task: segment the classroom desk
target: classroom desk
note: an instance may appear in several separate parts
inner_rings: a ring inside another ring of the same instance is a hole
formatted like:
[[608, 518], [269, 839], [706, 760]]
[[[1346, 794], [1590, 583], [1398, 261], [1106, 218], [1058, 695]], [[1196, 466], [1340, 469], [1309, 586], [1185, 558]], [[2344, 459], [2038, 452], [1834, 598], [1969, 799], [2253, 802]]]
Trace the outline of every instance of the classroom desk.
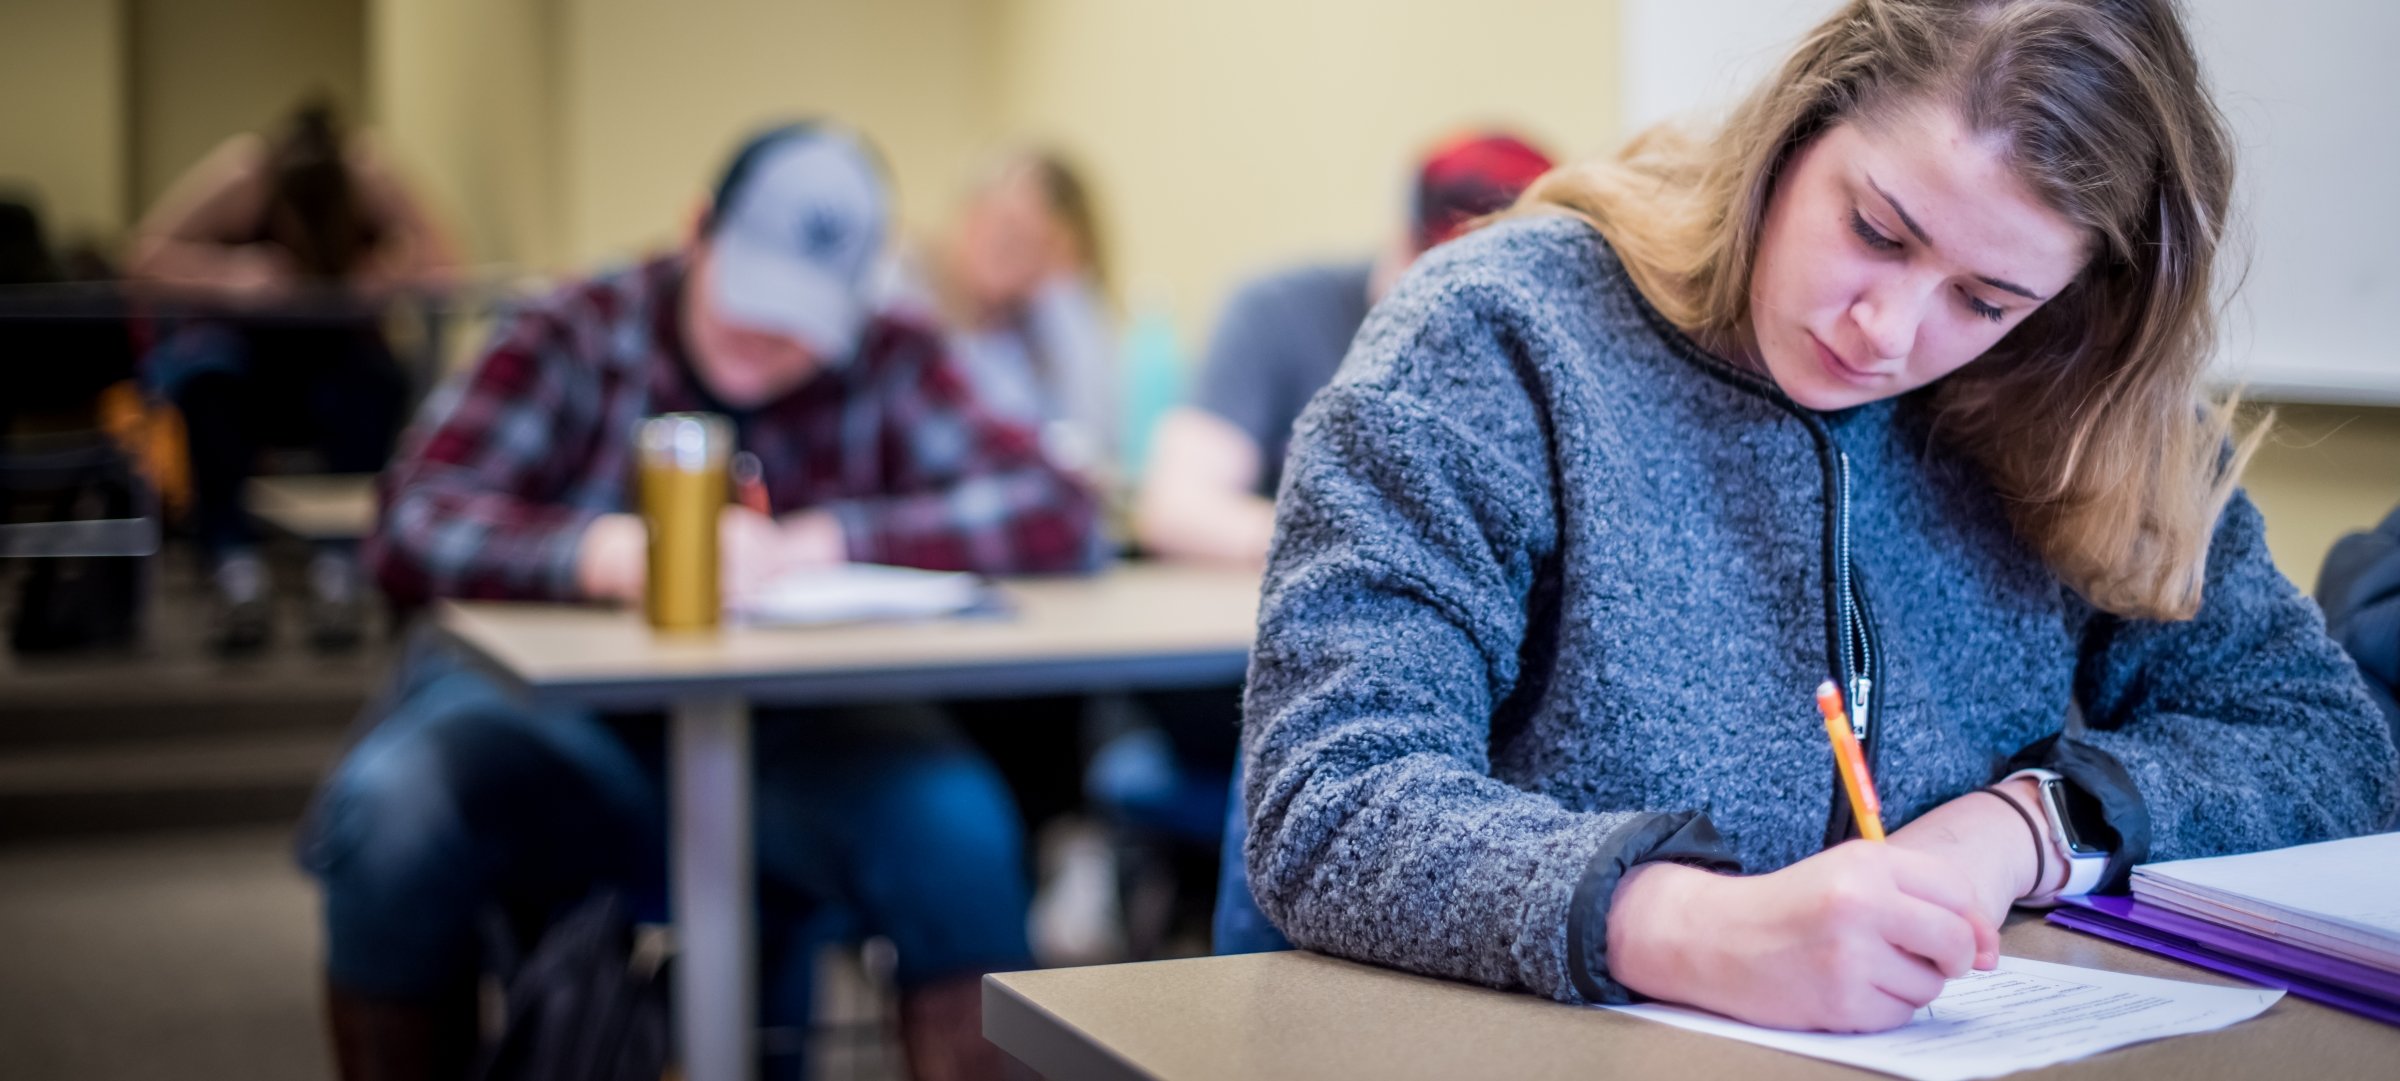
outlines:
[[528, 696], [622, 710], [667, 710], [672, 718], [669, 777], [671, 903], [677, 927], [676, 1024], [687, 1077], [695, 1081], [747, 1078], [754, 1074], [754, 948], [748, 754], [751, 705], [810, 706], [870, 702], [1161, 689], [1229, 684], [1241, 679], [1254, 632], [1258, 584], [1254, 573], [1129, 563], [1094, 578], [1010, 580], [1001, 585], [1013, 612], [1001, 617], [808, 629], [740, 628], [690, 635], [658, 635], [634, 611], [580, 606], [451, 602], [439, 607], [434, 625], [484, 665]]
[[[1835, 1079], [1887, 1076], [1594, 1009], [1408, 974], [1300, 951], [987, 975], [982, 996], [986, 1037], [1051, 1081], [1264, 1079], [1645, 1078]], [[2196, 1081], [2221, 1078], [2384, 1079], [2400, 1077], [2400, 1030], [2287, 995], [2261, 1016], [2218, 1031], [2141, 1044], [2013, 1077]], [[2237, 983], [2213, 973], [2019, 916], [2004, 930], [2003, 951], [2009, 955], [2204, 983]]]
[[358, 540], [372, 531], [375, 523], [375, 479], [373, 474], [324, 474], [320, 475], [278, 475], [252, 478], [247, 484], [246, 501], [249, 512], [276, 529], [305, 540]]

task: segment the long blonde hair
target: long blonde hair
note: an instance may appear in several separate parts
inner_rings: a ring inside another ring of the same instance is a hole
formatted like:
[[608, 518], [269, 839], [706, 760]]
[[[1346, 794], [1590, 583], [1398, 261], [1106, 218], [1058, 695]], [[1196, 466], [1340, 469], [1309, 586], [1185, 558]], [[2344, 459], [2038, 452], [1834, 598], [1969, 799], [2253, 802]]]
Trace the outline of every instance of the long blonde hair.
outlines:
[[1736, 351], [1749, 340], [1750, 280], [1766, 209], [1779, 171], [1807, 141], [1839, 122], [1879, 119], [1927, 102], [1954, 108], [1970, 132], [2000, 136], [2015, 171], [2043, 202], [2091, 235], [2094, 255], [2074, 281], [1977, 360], [1933, 385], [1927, 397], [1939, 436], [1977, 462], [2003, 497], [2014, 526], [2065, 582], [2098, 607], [2130, 618], [2183, 619], [2198, 611], [2213, 527], [2264, 427], [2229, 445], [2233, 403], [2207, 406], [2200, 386], [2216, 335], [2211, 278], [2226, 225], [2234, 165], [2226, 123], [2208, 95], [2173, 0], [1856, 0], [1806, 35], [1790, 58], [1705, 141], [1664, 126], [1637, 137], [1614, 159], [1555, 170], [1527, 192], [1519, 210], [1566, 210], [1594, 223], [1615, 250], [1635, 285], [1668, 320], [1713, 351]]

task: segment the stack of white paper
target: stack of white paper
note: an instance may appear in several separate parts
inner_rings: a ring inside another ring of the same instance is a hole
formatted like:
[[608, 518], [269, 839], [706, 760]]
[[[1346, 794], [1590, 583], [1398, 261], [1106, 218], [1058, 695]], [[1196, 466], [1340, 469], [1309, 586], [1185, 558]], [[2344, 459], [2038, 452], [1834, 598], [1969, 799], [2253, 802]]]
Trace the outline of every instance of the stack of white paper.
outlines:
[[2137, 901], [2392, 972], [2400, 972], [2400, 833], [2387, 833], [2233, 856], [2203, 858], [2137, 866], [2131, 885]]
[[927, 618], [958, 614], [985, 607], [990, 601], [989, 588], [975, 575], [856, 563], [797, 573], [780, 578], [754, 596], [733, 604], [734, 616], [750, 625], [815, 625], [880, 620]]

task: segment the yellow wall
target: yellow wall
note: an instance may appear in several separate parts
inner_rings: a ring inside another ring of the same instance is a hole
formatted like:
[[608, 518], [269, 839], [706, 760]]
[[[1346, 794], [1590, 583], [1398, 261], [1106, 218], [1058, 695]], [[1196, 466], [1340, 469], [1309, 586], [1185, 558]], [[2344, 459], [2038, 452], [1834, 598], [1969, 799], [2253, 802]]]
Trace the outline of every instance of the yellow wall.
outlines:
[[1117, 261], [1129, 300], [1171, 310], [1187, 348], [1204, 340], [1226, 291], [1242, 276], [1295, 258], [1364, 255], [1400, 230], [1410, 161], [1429, 140], [1458, 125], [1502, 121], [1527, 132], [1557, 155], [1577, 156], [1605, 149], [1617, 136], [1616, 6], [1613, 0], [1564, 4], [1539, 0], [1433, 3], [1416, 0], [1213, 0], [1207, 3], [1125, 2], [1121, 0], [1005, 0], [1002, 129], [1054, 138], [1088, 165], [1115, 229]]
[[2278, 425], [2249, 467], [2243, 482], [2268, 523], [2268, 543], [2279, 568], [2305, 591], [2312, 590], [2326, 551], [2341, 535], [2373, 525], [2400, 503], [2400, 408], [2289, 405], [2277, 407]]
[[725, 0], [666, 4], [645, 0], [561, 0], [560, 86], [565, 255], [574, 264], [627, 254], [675, 239], [740, 137], [764, 122], [811, 115], [838, 117], [870, 133], [888, 156], [900, 182], [901, 216], [912, 221], [938, 213], [990, 134], [995, 7], [984, 0]]
[[565, 216], [556, 87], [560, 22], [556, 0], [370, 0], [367, 12], [367, 98], [379, 144], [454, 232], [470, 264], [546, 268], [561, 263]]
[[363, 101], [364, 19], [360, 0], [129, 0], [131, 184], [136, 216], [182, 173], [224, 139], [239, 132], [268, 130], [279, 123], [304, 94], [320, 90], [330, 95], [347, 120], [359, 120]]
[[0, 103], [0, 176], [0, 186], [28, 185], [42, 205], [54, 246], [86, 232], [112, 233], [121, 224], [125, 213], [124, 68], [119, 7], [100, 0], [0, 0]]
[[671, 6], [639, 0], [524, 0], [510, 5], [375, 0], [372, 4], [374, 108], [384, 129], [454, 205], [477, 257], [569, 269], [671, 242], [735, 140], [757, 124], [792, 115], [835, 115], [869, 131], [892, 158], [906, 226], [937, 224], [978, 160], [1005, 141], [1035, 135], [1058, 141], [1093, 172], [1129, 297], [1171, 313], [1187, 346], [1203, 339], [1225, 290], [1236, 277], [1291, 258], [1360, 254], [1384, 242], [1399, 226], [1408, 160], [1431, 138], [1457, 125], [1500, 119], [1524, 128], [1561, 153], [1591, 153], [1614, 140], [1614, 5], [1505, 0], [1480, 6], [1338, 0], [1288, 5], [1252, 0], [1183, 4], [1089, 0], [703, 0]]

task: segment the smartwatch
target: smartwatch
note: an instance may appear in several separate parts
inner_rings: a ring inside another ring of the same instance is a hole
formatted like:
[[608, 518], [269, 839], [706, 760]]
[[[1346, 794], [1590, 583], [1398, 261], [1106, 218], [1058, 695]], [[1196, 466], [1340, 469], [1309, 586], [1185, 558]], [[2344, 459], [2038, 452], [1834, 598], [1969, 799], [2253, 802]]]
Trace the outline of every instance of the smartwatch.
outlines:
[[2109, 836], [2096, 800], [2053, 771], [2039, 768], [2019, 770], [2003, 780], [2029, 777], [2036, 780], [2039, 801], [2046, 823], [2054, 854], [2062, 855], [2069, 872], [2065, 882], [2059, 889], [2037, 900], [2086, 894], [2099, 885], [2108, 865], [2110, 851], [2101, 842]]

